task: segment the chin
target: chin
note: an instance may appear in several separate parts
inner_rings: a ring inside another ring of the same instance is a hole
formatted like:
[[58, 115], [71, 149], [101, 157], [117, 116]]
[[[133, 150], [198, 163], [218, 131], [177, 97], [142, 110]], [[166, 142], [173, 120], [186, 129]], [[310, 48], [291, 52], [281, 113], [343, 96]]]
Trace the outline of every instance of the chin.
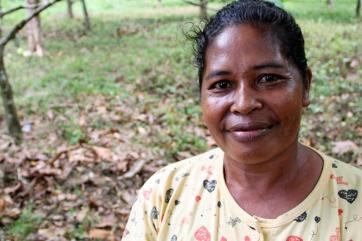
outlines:
[[225, 154], [225, 158], [226, 157], [233, 159], [234, 161], [241, 162], [245, 164], [257, 164], [262, 163], [269, 159], [270, 152], [266, 153], [265, 153], [261, 150], [249, 149], [245, 148], [241, 148], [238, 150], [224, 150]]
[[293, 143], [297, 144], [297, 138], [288, 140], [284, 139], [282, 140], [273, 138], [269, 138], [265, 137], [261, 138], [247, 142], [237, 142], [231, 138], [230, 139], [226, 138], [224, 143], [220, 147], [224, 152], [226, 157], [228, 157], [238, 162], [242, 162], [246, 164], [257, 164], [265, 162], [270, 160], [276, 157], [282, 153], [289, 150], [293, 145]]

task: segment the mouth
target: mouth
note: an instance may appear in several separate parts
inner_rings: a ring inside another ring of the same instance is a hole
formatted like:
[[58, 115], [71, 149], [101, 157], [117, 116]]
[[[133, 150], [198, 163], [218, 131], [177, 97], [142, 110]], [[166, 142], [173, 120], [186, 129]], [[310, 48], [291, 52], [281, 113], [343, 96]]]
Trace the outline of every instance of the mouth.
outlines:
[[232, 138], [239, 142], [249, 142], [254, 141], [268, 134], [272, 129], [275, 125], [270, 123], [262, 122], [258, 122], [254, 123], [239, 123], [235, 125], [233, 125], [226, 129], [226, 132], [231, 135]]

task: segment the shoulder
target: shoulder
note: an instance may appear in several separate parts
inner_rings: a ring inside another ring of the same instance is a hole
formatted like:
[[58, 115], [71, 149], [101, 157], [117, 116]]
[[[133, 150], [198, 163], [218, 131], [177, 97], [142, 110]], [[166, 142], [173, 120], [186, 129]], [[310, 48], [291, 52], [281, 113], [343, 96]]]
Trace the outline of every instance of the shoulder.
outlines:
[[168, 165], [164, 167], [151, 176], [146, 182], [140, 190], [153, 190], [153, 194], [161, 194], [166, 192], [172, 187], [173, 189], [177, 188], [181, 188], [186, 183], [191, 181], [196, 180], [202, 177], [212, 176], [216, 174], [216, 170], [219, 166], [223, 166], [218, 164], [222, 163], [223, 153], [221, 149], [215, 148], [199, 155], [177, 162]]
[[325, 162], [325, 165], [330, 165], [331, 169], [331, 179], [336, 178], [340, 180], [343, 179], [349, 182], [349, 184], [357, 187], [362, 188], [362, 169], [360, 169], [347, 163], [341, 161], [327, 155], [323, 154], [322, 155], [322, 156]]
[[346, 185], [343, 180], [347, 180], [351, 182], [349, 183], [356, 186], [362, 188], [362, 169], [360, 169], [347, 163], [341, 161], [309, 146], [305, 146], [310, 149], [319, 155], [323, 160], [323, 173], [326, 173], [329, 179], [335, 179], [336, 183]]
[[331, 198], [328, 199], [332, 209], [338, 207], [338, 214], [343, 232], [346, 237], [362, 237], [361, 229], [362, 219], [362, 170], [356, 167], [335, 159], [326, 155], [322, 154], [325, 164], [330, 171], [329, 180], [329, 193]]

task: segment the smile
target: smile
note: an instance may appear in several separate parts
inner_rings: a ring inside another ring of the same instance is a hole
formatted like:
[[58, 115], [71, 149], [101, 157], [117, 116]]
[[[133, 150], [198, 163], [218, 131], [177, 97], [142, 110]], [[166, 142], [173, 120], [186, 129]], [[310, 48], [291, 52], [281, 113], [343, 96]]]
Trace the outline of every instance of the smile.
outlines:
[[249, 142], [254, 141], [264, 136], [269, 133], [274, 126], [273, 124], [265, 123], [248, 123], [246, 124], [240, 124], [234, 125], [231, 127], [227, 129], [227, 133], [234, 139], [239, 142]]

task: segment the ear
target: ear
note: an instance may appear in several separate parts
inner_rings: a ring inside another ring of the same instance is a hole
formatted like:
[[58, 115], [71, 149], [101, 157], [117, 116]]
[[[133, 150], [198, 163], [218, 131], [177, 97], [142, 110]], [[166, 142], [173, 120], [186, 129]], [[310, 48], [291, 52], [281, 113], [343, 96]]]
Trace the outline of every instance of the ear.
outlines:
[[302, 103], [303, 107], [307, 107], [310, 103], [309, 95], [310, 91], [310, 89], [312, 78], [312, 72], [310, 68], [308, 68], [306, 72], [306, 79], [304, 85], [303, 96]]

